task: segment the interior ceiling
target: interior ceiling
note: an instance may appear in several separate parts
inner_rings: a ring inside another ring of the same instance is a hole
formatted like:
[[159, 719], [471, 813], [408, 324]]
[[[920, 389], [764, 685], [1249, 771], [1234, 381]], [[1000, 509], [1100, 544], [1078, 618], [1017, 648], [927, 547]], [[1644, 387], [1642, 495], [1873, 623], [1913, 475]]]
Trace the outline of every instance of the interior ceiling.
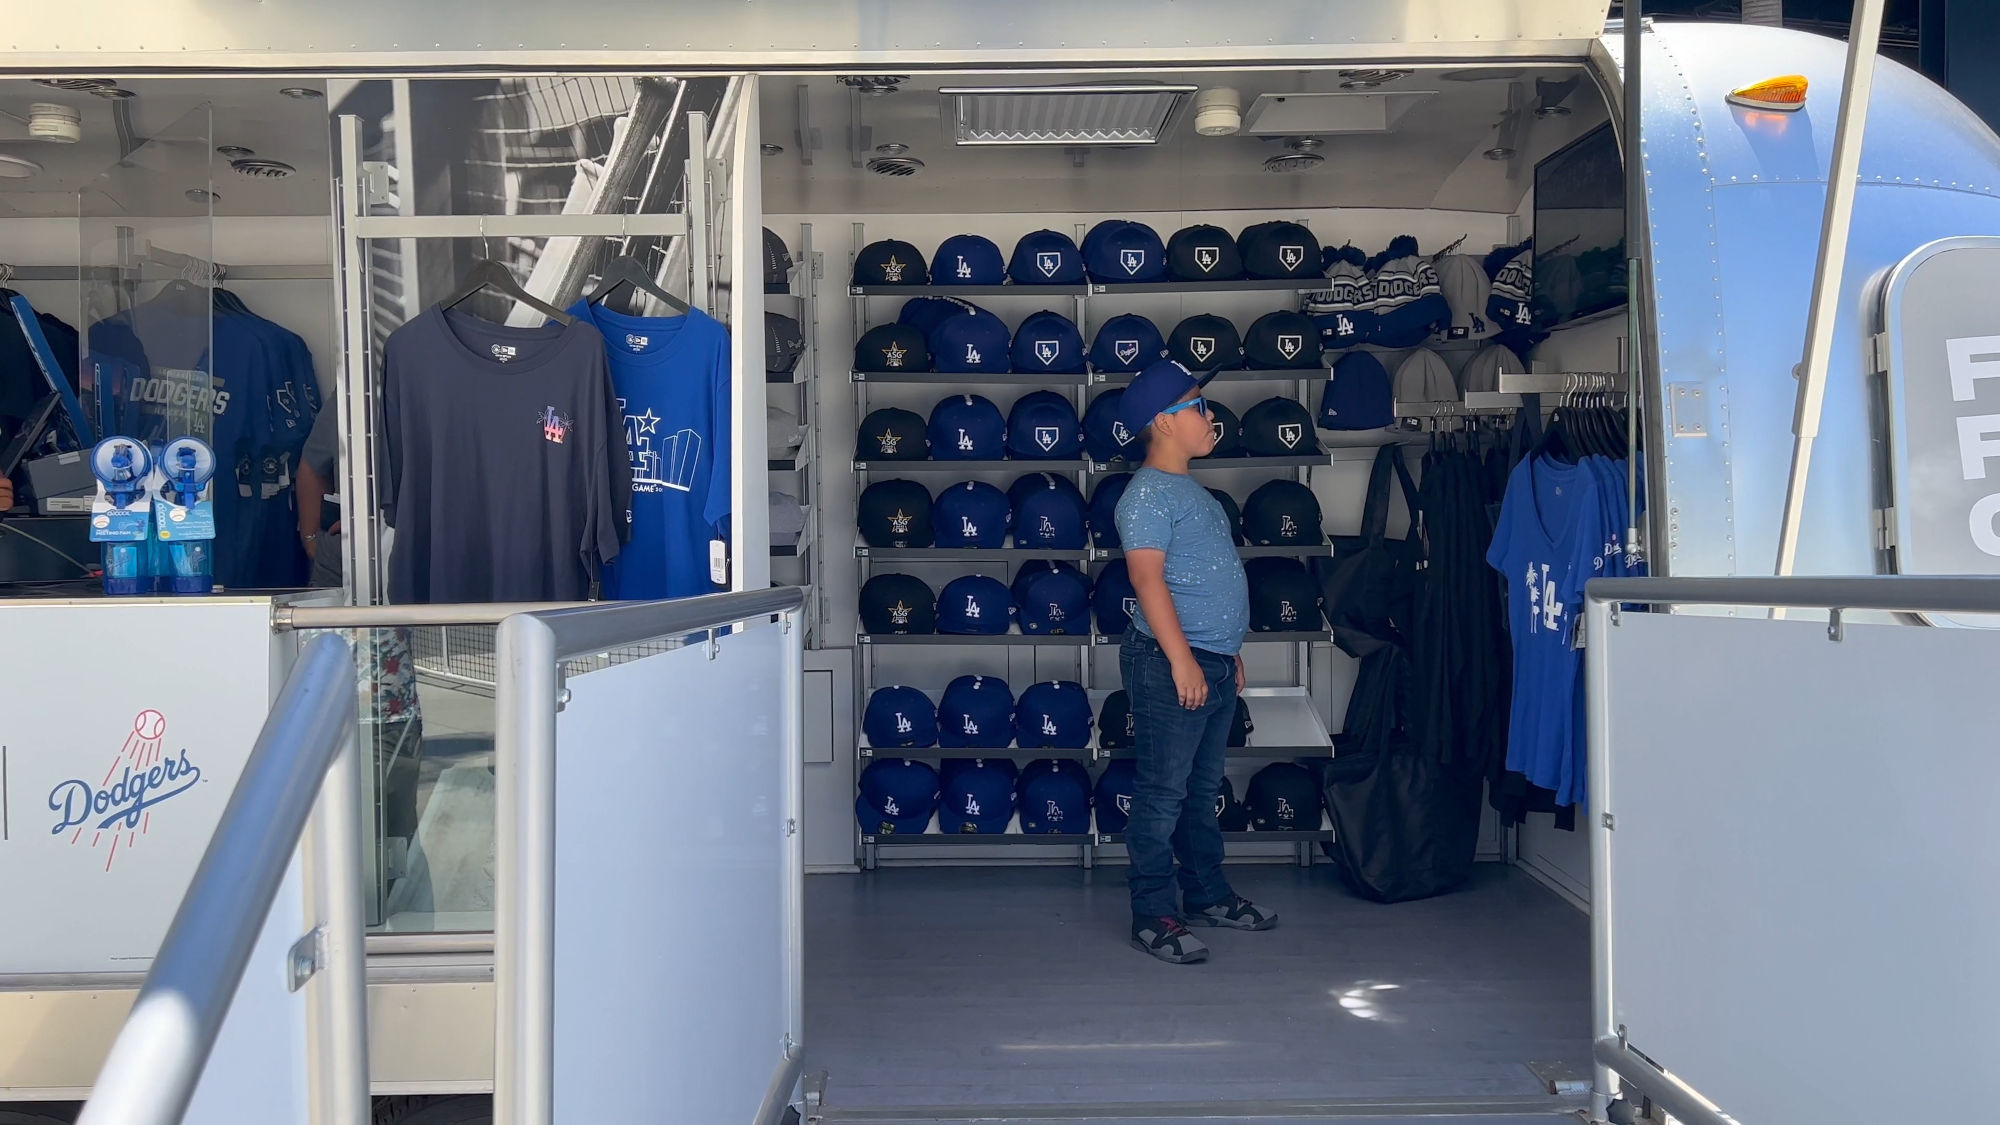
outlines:
[[[328, 211], [330, 136], [325, 99], [299, 99], [279, 93], [285, 87], [325, 88], [318, 80], [249, 78], [137, 79], [117, 83], [137, 96], [117, 101], [81, 91], [52, 89], [25, 79], [0, 80], [0, 111], [25, 119], [36, 102], [70, 106], [82, 114], [82, 139], [66, 145], [27, 138], [24, 124], [0, 116], [0, 153], [36, 161], [44, 171], [29, 179], [0, 179], [0, 216], [73, 217], [79, 214], [78, 190], [90, 189], [83, 202], [84, 214], [172, 217], [204, 214], [208, 204], [187, 199], [187, 190], [206, 187], [220, 196], [213, 209], [217, 216], [323, 215]], [[257, 157], [284, 161], [296, 170], [283, 179], [254, 178], [237, 173], [214, 148], [226, 145], [252, 149]], [[129, 109], [133, 150], [125, 153], [114, 116], [118, 105]]]
[[[1305, 70], [1160, 73], [1138, 79], [1237, 89], [1246, 115], [1259, 95], [1310, 92], [1421, 96], [1397, 99], [1402, 112], [1388, 132], [1319, 135], [1324, 162], [1305, 172], [1271, 173], [1262, 168], [1267, 159], [1287, 152], [1286, 137], [1197, 135], [1190, 106], [1182, 108], [1159, 145], [1125, 147], [963, 146], [953, 144], [942, 87], [1105, 82], [1105, 74], [1017, 76], [913, 75], [890, 95], [856, 94], [833, 76], [767, 77], [760, 83], [762, 139], [786, 150], [763, 159], [764, 209], [777, 214], [1124, 211], [1377, 207], [1514, 212], [1531, 186], [1535, 161], [1607, 119], [1607, 108], [1595, 85], [1577, 67], [1422, 68], [1372, 89], [1342, 91], [1339, 70]], [[850, 143], [857, 114], [866, 144], [860, 160], [882, 155], [875, 146], [901, 144], [925, 166], [914, 175], [891, 179], [856, 166]], [[1568, 116], [1535, 115], [1536, 80], [1579, 80], [1564, 101]], [[1512, 95], [1526, 104], [1511, 131], [1516, 158], [1496, 161], [1481, 155], [1498, 145]], [[807, 124], [820, 135], [809, 167], [801, 162], [801, 99]]]

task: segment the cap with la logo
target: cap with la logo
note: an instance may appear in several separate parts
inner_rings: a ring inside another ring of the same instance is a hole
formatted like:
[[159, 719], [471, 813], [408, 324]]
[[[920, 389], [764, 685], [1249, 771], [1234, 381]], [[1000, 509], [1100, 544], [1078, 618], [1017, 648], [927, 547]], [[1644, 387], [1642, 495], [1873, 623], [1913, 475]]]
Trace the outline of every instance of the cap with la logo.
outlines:
[[1085, 273], [1081, 254], [1076, 244], [1068, 235], [1053, 230], [1043, 229], [1026, 234], [1016, 243], [1006, 272], [1013, 283], [1023, 285], [1052, 284], [1076, 285], [1084, 281]]
[[1013, 336], [1011, 358], [1012, 369], [1017, 373], [1080, 374], [1086, 370], [1082, 337], [1074, 323], [1057, 312], [1044, 310], [1032, 314], [1023, 321]]
[[1245, 567], [1250, 606], [1250, 630], [1256, 632], [1280, 632], [1313, 631], [1324, 628], [1320, 602], [1320, 589], [1301, 561], [1295, 558], [1268, 557], [1246, 560]]
[[991, 240], [977, 234], [961, 234], [949, 237], [941, 243], [931, 262], [931, 283], [938, 286], [959, 285], [998, 285], [1003, 283], [1005, 275], [1004, 260], [998, 247]]
[[1218, 401], [1210, 398], [1207, 403], [1211, 426], [1215, 436], [1215, 443], [1207, 458], [1225, 458], [1240, 457], [1244, 455], [1242, 422], [1231, 408]]
[[1095, 335], [1088, 357], [1091, 368], [1100, 373], [1136, 373], [1166, 355], [1166, 344], [1157, 326], [1146, 317], [1136, 314], [1120, 314], [1104, 322]]
[[943, 547], [995, 549], [1004, 547], [1011, 520], [1011, 511], [1006, 495], [993, 485], [977, 480], [954, 485], [940, 493], [932, 509], [932, 521], [936, 546]]
[[974, 308], [964, 314], [943, 319], [931, 330], [928, 341], [935, 370], [948, 373], [1005, 373], [1010, 370], [1009, 349], [1011, 336], [1004, 322], [987, 310]]
[[1126, 219], [1107, 219], [1096, 224], [1087, 233], [1081, 247], [1085, 268], [1091, 280], [1102, 283], [1131, 283], [1160, 281], [1166, 273], [1165, 248], [1158, 234], [1146, 225]]
[[964, 675], [952, 680], [941, 695], [937, 710], [938, 744], [946, 748], [1005, 748], [1011, 745], [1014, 734], [1012, 720], [1015, 699], [1005, 680], [994, 676]]
[[[1119, 758], [1110, 762], [1097, 780], [1093, 792], [1097, 829], [1100, 833], [1121, 833], [1125, 831], [1136, 790], [1137, 762], [1131, 758]], [[1112, 747], [1109, 725], [1115, 718], [1122, 726], [1130, 721], [1130, 707], [1122, 689], [1107, 699], [1100, 727], [1100, 746]], [[1132, 743], [1128, 734], [1116, 744], [1120, 747], [1130, 747]], [[1118, 712], [1114, 716], [1114, 702]]]
[[1024, 476], [1008, 489], [1008, 495], [1014, 514], [1014, 547], [1056, 550], [1080, 550], [1088, 545], [1086, 504], [1078, 487], [1066, 477], [1045, 473]]
[[882, 408], [870, 413], [858, 429], [854, 460], [861, 462], [900, 461], [923, 461], [930, 454], [924, 419], [910, 411], [897, 408]]
[[1023, 633], [1041, 635], [1081, 635], [1089, 632], [1092, 595], [1090, 582], [1081, 573], [1073, 570], [1054, 570], [1035, 575], [1022, 585], [1020, 594], [1016, 598], [1017, 610]]
[[918, 372], [931, 370], [931, 357], [923, 331], [914, 326], [900, 323], [878, 325], [864, 333], [855, 348], [853, 370], [865, 373], [881, 373], [905, 371]]
[[972, 763], [955, 766], [942, 780], [939, 807], [939, 831], [950, 834], [992, 834], [1005, 832], [1015, 813], [1015, 773], [1010, 762], [976, 760]]
[[1281, 397], [1272, 397], [1257, 404], [1244, 413], [1242, 421], [1243, 447], [1247, 454], [1254, 456], [1291, 456], [1315, 454], [1319, 452], [1311, 414], [1299, 402]]
[[1303, 225], [1287, 221], [1274, 221], [1252, 225], [1244, 229], [1237, 239], [1244, 271], [1249, 278], [1283, 279], [1322, 276], [1322, 252], [1318, 239]]
[[857, 502], [857, 525], [864, 541], [869, 547], [929, 547], [933, 545], [933, 531], [931, 521], [932, 498], [928, 489], [919, 482], [906, 479], [875, 481], [863, 491]]
[[[1101, 749], [1130, 749], [1135, 745], [1136, 728], [1130, 705], [1129, 694], [1122, 688], [1109, 693], [1100, 711], [1098, 722], [1098, 744]], [[1126, 762], [1131, 759], [1118, 759]], [[1114, 832], [1120, 829], [1107, 829]]]
[[1217, 797], [1216, 804], [1218, 827], [1225, 832], [1247, 831], [1250, 827], [1250, 813], [1237, 799], [1230, 781], [1225, 775]]
[[1212, 314], [1197, 314], [1184, 319], [1175, 326], [1167, 341], [1169, 356], [1193, 373], [1222, 369], [1234, 370], [1243, 367], [1243, 348], [1241, 338], [1235, 326], [1226, 318]]
[[1025, 592], [1027, 584], [1035, 578], [1045, 573], [1059, 571], [1082, 574], [1081, 570], [1073, 563], [1065, 560], [1037, 559], [1030, 559], [1022, 562], [1009, 586], [1010, 593], [1017, 605]]
[[1242, 527], [1248, 543], [1260, 546], [1294, 546], [1317, 545], [1324, 542], [1321, 507], [1311, 487], [1296, 480], [1277, 479], [1266, 482], [1250, 494], [1242, 507]]
[[983, 396], [961, 394], [942, 399], [932, 409], [928, 427], [930, 457], [934, 460], [999, 460], [1005, 457], [1005, 421], [998, 407]]
[[1052, 391], [1034, 391], [1018, 399], [1008, 414], [1007, 449], [1015, 458], [1046, 460], [1074, 459], [1082, 454], [1082, 428], [1072, 405], [1061, 395]]
[[1007, 587], [998, 580], [984, 575], [966, 575], [949, 582], [939, 594], [937, 631], [941, 634], [968, 635], [1000, 635], [1010, 632], [1014, 614], [1013, 602]]
[[1100, 464], [1121, 461], [1139, 462], [1144, 459], [1144, 446], [1138, 440], [1138, 435], [1131, 432], [1119, 416], [1119, 409], [1124, 393], [1122, 388], [1114, 388], [1104, 392], [1091, 401], [1082, 419], [1085, 445], [1091, 460]]
[[1321, 828], [1322, 799], [1320, 789], [1311, 771], [1296, 763], [1277, 762], [1266, 766], [1251, 777], [1244, 795], [1244, 803], [1250, 814], [1251, 827], [1257, 831], [1312, 831]]
[[927, 285], [930, 280], [923, 255], [910, 243], [897, 240], [879, 240], [864, 247], [855, 257], [852, 284], [860, 286]]
[[1321, 366], [1320, 334], [1317, 326], [1304, 314], [1291, 311], [1275, 311], [1261, 316], [1252, 324], [1245, 337], [1244, 344], [1247, 367], [1254, 369], [1315, 369]]
[[1090, 789], [1088, 772], [1079, 769], [1024, 770], [1019, 787], [1021, 829], [1024, 834], [1084, 834], [1090, 832]]
[[1125, 632], [1137, 610], [1136, 593], [1130, 579], [1126, 562], [1122, 558], [1108, 562], [1098, 576], [1092, 594], [1092, 603], [1099, 633], [1105, 636], [1120, 636]]
[[863, 729], [872, 748], [924, 748], [936, 745], [938, 733], [935, 706], [924, 693], [913, 687], [893, 685], [876, 689], [870, 696], [864, 711]]
[[1374, 294], [1371, 280], [1366, 272], [1367, 255], [1360, 248], [1349, 244], [1323, 251], [1327, 275], [1326, 288], [1302, 295], [1302, 311], [1309, 315], [1320, 333], [1322, 348], [1345, 349], [1371, 340], [1376, 320], [1373, 308]]
[[[1048, 748], [1081, 749], [1089, 746], [1093, 719], [1089, 697], [1080, 684], [1072, 681], [1048, 681], [1031, 685], [1022, 692], [1015, 708], [1015, 733], [1018, 744], [1024, 748]], [[1024, 769], [1023, 784], [1034, 769]], [[1076, 762], [1072, 764], [1087, 780], [1087, 775]]]
[[1171, 280], [1191, 282], [1233, 280], [1243, 277], [1243, 261], [1235, 238], [1222, 228], [1204, 223], [1182, 228], [1169, 241], [1167, 247], [1167, 271]]
[[1208, 488], [1209, 493], [1215, 498], [1222, 510], [1234, 544], [1240, 547], [1246, 545], [1242, 527], [1242, 513], [1234, 498], [1227, 493], [1217, 488]]
[[907, 835], [924, 833], [938, 807], [939, 781], [936, 771], [927, 764], [907, 759], [877, 758], [863, 771], [859, 780], [856, 804], [857, 819], [864, 835]]
[[859, 594], [859, 615], [863, 632], [871, 634], [930, 634], [936, 631], [936, 595], [924, 581], [910, 574], [886, 573], [873, 576], [862, 587]]

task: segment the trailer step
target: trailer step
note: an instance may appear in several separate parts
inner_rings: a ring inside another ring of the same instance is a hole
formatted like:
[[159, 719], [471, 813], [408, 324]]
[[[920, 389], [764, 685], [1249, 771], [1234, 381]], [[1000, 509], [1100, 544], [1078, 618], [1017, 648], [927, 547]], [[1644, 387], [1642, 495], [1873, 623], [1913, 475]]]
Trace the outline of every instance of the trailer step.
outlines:
[[1210, 1125], [1402, 1125], [1421, 1120], [1446, 1125], [1546, 1125], [1584, 1121], [1587, 1099], [1568, 1097], [1527, 1097], [1519, 1098], [1450, 1098], [1324, 1099], [1293, 1101], [1170, 1103], [1124, 1103], [856, 1108], [818, 1107], [807, 1112], [804, 1125], [1184, 1125], [1194, 1121]]

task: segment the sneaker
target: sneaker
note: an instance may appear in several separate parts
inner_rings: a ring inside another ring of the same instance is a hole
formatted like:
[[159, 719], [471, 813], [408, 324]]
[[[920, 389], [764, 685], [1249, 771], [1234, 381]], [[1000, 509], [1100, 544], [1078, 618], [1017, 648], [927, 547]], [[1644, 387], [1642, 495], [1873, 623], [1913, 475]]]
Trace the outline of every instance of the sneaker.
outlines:
[[1257, 931], [1268, 930], [1277, 924], [1277, 913], [1259, 907], [1240, 895], [1233, 894], [1226, 900], [1203, 908], [1187, 907], [1184, 911], [1185, 919], [1189, 924]]
[[1179, 918], [1167, 916], [1135, 923], [1130, 943], [1136, 948], [1168, 963], [1183, 964], [1206, 960], [1209, 951], [1207, 946], [1193, 935]]

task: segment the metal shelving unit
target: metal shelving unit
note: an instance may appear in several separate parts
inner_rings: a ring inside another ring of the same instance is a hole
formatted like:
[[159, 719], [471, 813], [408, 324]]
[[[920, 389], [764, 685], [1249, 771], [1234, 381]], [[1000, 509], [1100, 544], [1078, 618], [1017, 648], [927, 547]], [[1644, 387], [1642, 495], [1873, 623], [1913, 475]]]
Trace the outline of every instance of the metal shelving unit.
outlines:
[[858, 473], [882, 474], [921, 473], [1038, 472], [1061, 472], [1080, 474], [1090, 471], [1090, 462], [1080, 459], [1047, 460], [1025, 459], [1004, 459], [1000, 460], [905, 460], [852, 462], [852, 469]]
[[855, 547], [856, 558], [890, 561], [946, 561], [1016, 563], [1036, 559], [1056, 559], [1070, 561], [1083, 561], [1098, 557], [1090, 548], [1063, 550], [1028, 548], [877, 548], [863, 545]]
[[767, 374], [767, 393], [778, 393], [775, 388], [794, 387], [798, 419], [805, 431], [801, 447], [789, 455], [767, 459], [767, 470], [775, 479], [780, 473], [792, 478], [787, 482], [771, 481], [776, 489], [794, 494], [805, 513], [805, 525], [796, 544], [770, 546], [770, 557], [775, 560], [796, 560], [797, 581], [807, 588], [806, 647], [820, 647], [824, 633], [821, 552], [816, 549], [823, 540], [825, 508], [822, 499], [822, 465], [818, 452], [820, 429], [816, 405], [818, 313], [815, 280], [824, 276], [823, 255], [814, 249], [812, 223], [800, 223], [787, 293], [766, 293], [767, 304], [781, 302], [794, 305], [785, 315], [797, 315], [804, 348], [790, 373]]

